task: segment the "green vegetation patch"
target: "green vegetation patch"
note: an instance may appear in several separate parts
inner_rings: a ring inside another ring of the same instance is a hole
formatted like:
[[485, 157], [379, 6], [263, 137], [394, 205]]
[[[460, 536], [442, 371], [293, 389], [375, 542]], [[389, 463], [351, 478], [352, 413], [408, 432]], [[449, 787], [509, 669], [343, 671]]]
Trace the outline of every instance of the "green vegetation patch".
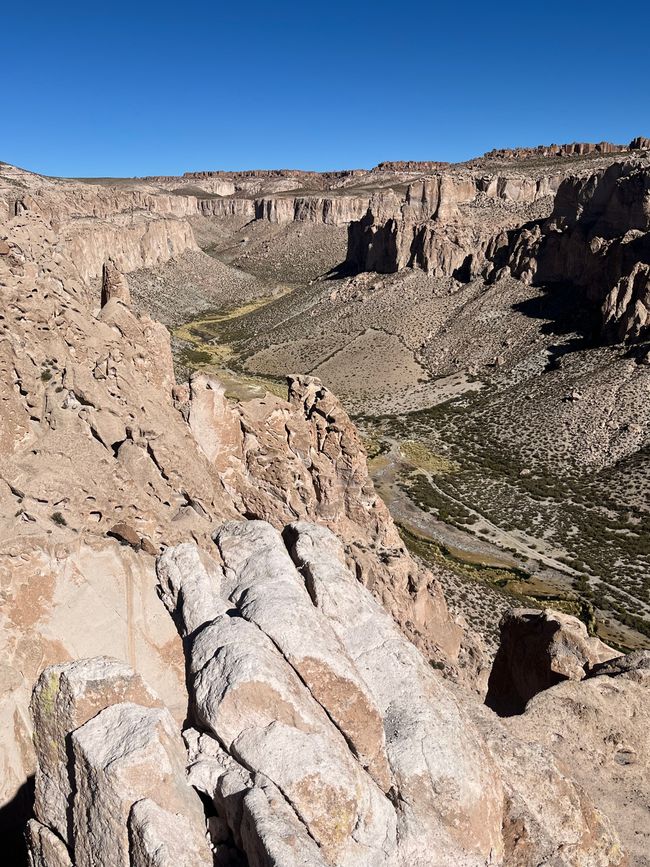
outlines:
[[437, 474], [445, 474], [452, 473], [458, 470], [458, 464], [441, 455], [436, 454], [427, 447], [424, 443], [414, 440], [406, 440], [400, 444], [400, 452], [405, 459], [414, 466], [420, 469]]

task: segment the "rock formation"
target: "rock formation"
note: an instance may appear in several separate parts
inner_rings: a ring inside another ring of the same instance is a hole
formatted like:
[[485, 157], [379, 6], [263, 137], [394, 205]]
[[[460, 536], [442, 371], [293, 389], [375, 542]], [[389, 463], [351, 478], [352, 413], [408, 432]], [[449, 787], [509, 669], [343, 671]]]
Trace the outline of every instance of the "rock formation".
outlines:
[[644, 339], [650, 322], [650, 170], [644, 161], [619, 162], [586, 177], [569, 177], [559, 186], [551, 217], [512, 235], [505, 258], [503, 248], [497, 255], [497, 261], [508, 266], [519, 279], [547, 286], [571, 283], [587, 301], [600, 307], [602, 331], [607, 338], [617, 341]]
[[[499, 174], [482, 177], [446, 173], [410, 184], [404, 200], [392, 192], [375, 194], [364, 217], [349, 224], [347, 263], [355, 271], [395, 272], [404, 268], [420, 268], [434, 277], [453, 277], [462, 283], [481, 276], [492, 280], [504, 275], [504, 268], [523, 281], [547, 287], [559, 284], [575, 286], [583, 300], [600, 310], [600, 329], [604, 338], [615, 342], [644, 340], [650, 327], [650, 170], [646, 162], [629, 156], [591, 173], [572, 175], [508, 176]], [[544, 219], [526, 220], [528, 207], [554, 194], [551, 214]], [[487, 198], [511, 203], [508, 211], [487, 220], [482, 204]], [[613, 152], [594, 145], [597, 153]], [[640, 138], [631, 154], [638, 152]]]
[[574, 617], [548, 610], [541, 612], [537, 610], [513, 609], [503, 617], [500, 626], [500, 645], [490, 673], [486, 703], [501, 715], [521, 713], [529, 700], [538, 693], [564, 680], [580, 681], [591, 674], [599, 665], [621, 655], [597, 638], [589, 636], [585, 625]]
[[650, 840], [646, 787], [649, 773], [650, 739], [650, 653], [641, 651], [595, 666], [588, 678], [578, 682], [566, 680], [534, 696], [528, 703], [523, 715], [511, 717], [506, 721], [508, 729], [516, 736], [530, 743], [539, 744], [564, 767], [571, 768], [571, 775], [609, 815], [618, 815], [617, 826], [628, 853], [629, 863], [635, 867], [647, 867], [649, 862]]
[[[349, 225], [347, 262], [350, 268], [360, 271], [394, 272], [406, 267], [418, 267], [433, 276], [454, 276], [464, 280], [477, 271], [489, 246], [494, 244], [494, 238], [526, 221], [522, 209], [552, 194], [560, 183], [561, 175], [543, 175], [538, 178], [501, 175], [476, 175], [456, 172], [437, 174], [410, 184], [403, 199], [392, 192], [375, 194], [364, 217]], [[490, 221], [485, 219], [484, 202], [508, 202], [511, 208]]]
[[101, 296], [101, 306], [104, 307], [112, 298], [128, 305], [130, 302], [130, 295], [128, 283], [125, 277], [115, 266], [112, 262], [108, 262], [103, 265]]
[[[347, 569], [341, 543], [324, 527], [300, 521], [285, 528], [284, 538], [266, 522], [229, 522], [216, 531], [214, 557], [190, 543], [168, 548], [157, 562], [162, 597], [186, 641], [190, 728], [185, 730], [190, 781], [210, 803], [208, 828], [218, 828], [221, 843], [211, 840], [217, 856], [241, 847], [250, 864], [419, 865], [623, 864], [623, 857], [610, 824], [554, 764], [485, 714], [477, 720], [400, 631], [385, 611]], [[60, 863], [70, 849], [76, 864], [103, 863], [101, 852], [111, 852], [112, 863], [173, 864], [174, 853], [192, 864], [208, 863], [204, 816], [188, 788], [171, 719], [127, 667], [102, 658], [58, 666], [43, 672], [32, 701], [39, 762], [38, 778], [47, 780], [47, 798], [36, 798], [36, 822], [30, 826], [29, 845], [47, 867], [58, 862], [45, 849], [53, 830], [68, 849], [55, 852]], [[50, 808], [53, 803], [72, 819], [64, 828]], [[168, 860], [151, 861], [152, 852], [164, 852]], [[73, 762], [75, 788], [68, 785]]]
[[[35, 818], [29, 825], [28, 841], [33, 863], [49, 867], [67, 863], [88, 867], [95, 864], [110, 867], [140, 865], [150, 867], [184, 863], [196, 867], [212, 865], [201, 801], [185, 780], [185, 755], [180, 735], [170, 714], [128, 666], [106, 657], [47, 667], [35, 687], [31, 705], [37, 755]], [[185, 861], [176, 860], [181, 852]]]
[[650, 138], [641, 136], [637, 136], [630, 144], [630, 150], [650, 150]]
[[484, 154], [482, 160], [499, 160], [510, 161], [527, 160], [533, 158], [552, 158], [578, 156], [593, 154], [613, 154], [625, 152], [636, 148], [639, 139], [635, 139], [629, 145], [619, 144], [604, 141], [599, 143], [585, 142], [578, 142], [559, 144], [542, 145], [534, 147], [496, 149]]

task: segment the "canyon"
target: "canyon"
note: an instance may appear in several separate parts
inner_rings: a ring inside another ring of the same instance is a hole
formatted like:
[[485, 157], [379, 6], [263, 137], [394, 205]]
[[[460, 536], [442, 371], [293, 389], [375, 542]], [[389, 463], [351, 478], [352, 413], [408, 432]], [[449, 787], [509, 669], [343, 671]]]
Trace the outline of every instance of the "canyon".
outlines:
[[416, 865], [420, 866], [649, 865], [650, 604], [647, 487], [650, 296], [650, 141], [640, 136], [627, 145], [579, 144], [495, 151], [463, 164], [386, 162], [371, 170], [202, 172], [136, 179], [51, 179], [0, 162], [0, 400], [0, 720], [2, 830], [13, 863], [44, 867], [170, 867], [178, 865]]

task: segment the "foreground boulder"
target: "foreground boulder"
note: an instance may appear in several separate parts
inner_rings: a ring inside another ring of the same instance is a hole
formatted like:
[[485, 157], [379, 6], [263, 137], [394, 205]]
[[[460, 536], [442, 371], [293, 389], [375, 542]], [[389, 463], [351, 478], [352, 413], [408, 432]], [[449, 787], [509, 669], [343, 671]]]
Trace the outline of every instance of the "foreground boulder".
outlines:
[[579, 682], [566, 680], [536, 695], [529, 701], [523, 714], [504, 721], [509, 730], [522, 740], [540, 745], [539, 749], [554, 757], [605, 812], [616, 819], [617, 830], [629, 856], [629, 863], [635, 867], [650, 867], [649, 781], [650, 777], [650, 651], [638, 651], [595, 666], [591, 676]]
[[595, 666], [620, 655], [597, 638], [589, 636], [585, 625], [575, 617], [550, 610], [514, 609], [504, 615], [500, 624], [500, 645], [489, 677], [486, 704], [502, 716], [521, 713], [529, 700], [538, 693], [564, 680], [580, 681], [588, 675]]
[[[401, 865], [538, 865], [622, 865], [620, 846], [608, 821], [543, 752], [510, 735], [488, 709], [476, 716], [460, 693], [456, 695], [349, 570], [344, 549], [336, 537], [323, 526], [301, 521], [286, 527], [282, 536], [264, 521], [228, 522], [216, 532], [214, 557], [189, 544], [167, 548], [157, 565], [162, 597], [185, 639], [192, 728], [184, 732], [190, 755], [190, 781], [208, 797], [251, 865]], [[367, 730], [360, 727], [356, 713], [367, 716]]]
[[[32, 708], [38, 762], [35, 809], [36, 819], [28, 826], [27, 839], [32, 863], [44, 867], [62, 867], [73, 863], [78, 867], [160, 867], [183, 864], [173, 856], [181, 848], [192, 854], [192, 867], [208, 867], [212, 859], [205, 832], [205, 822], [200, 800], [185, 780], [185, 754], [177, 727], [170, 714], [128, 666], [106, 657], [52, 666], [43, 672], [33, 693]], [[170, 851], [168, 860], [156, 860], [155, 851]], [[171, 819], [161, 818], [161, 812], [171, 814]]]
[[[189, 706], [184, 751], [178, 725], [137, 676], [121, 663], [105, 658], [68, 663], [45, 670], [35, 689], [32, 705], [39, 762], [36, 813], [26, 832], [33, 867], [206, 867], [210, 864], [289, 867], [524, 867], [545, 864], [561, 867], [613, 867], [627, 863], [615, 831], [584, 791], [560, 770], [550, 752], [502, 723], [491, 711], [443, 679], [348, 568], [343, 546], [327, 528], [304, 521], [287, 525], [282, 535], [264, 521], [227, 522], [214, 533], [216, 545], [210, 553], [189, 542], [167, 548], [156, 563], [161, 595], [182, 636], [186, 654]], [[649, 670], [643, 657], [587, 682], [631, 683], [638, 692]], [[205, 809], [193, 788], [203, 794]]]

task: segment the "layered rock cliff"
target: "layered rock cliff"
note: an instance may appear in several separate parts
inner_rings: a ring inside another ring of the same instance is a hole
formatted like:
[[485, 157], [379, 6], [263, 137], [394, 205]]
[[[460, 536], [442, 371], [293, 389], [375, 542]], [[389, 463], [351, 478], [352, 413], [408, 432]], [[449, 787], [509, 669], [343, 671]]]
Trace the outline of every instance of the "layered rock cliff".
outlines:
[[410, 184], [403, 198], [391, 191], [374, 195], [363, 218], [349, 225], [347, 261], [351, 268], [360, 271], [394, 272], [406, 267], [417, 267], [434, 276], [461, 276], [476, 267], [471, 260], [479, 260], [496, 235], [522, 224], [527, 216], [526, 207], [553, 195], [563, 177], [559, 174], [534, 178], [517, 175], [475, 175], [464, 173], [440, 173]]
[[[348, 226], [348, 266], [359, 271], [395, 272], [405, 268], [420, 268], [435, 277], [454, 277], [462, 283], [475, 278], [496, 279], [506, 269], [523, 281], [544, 286], [570, 284], [578, 290], [578, 296], [598, 308], [603, 338], [614, 341], [643, 341], [650, 326], [650, 170], [646, 159], [627, 159], [590, 172], [564, 177], [561, 173], [538, 177], [487, 175], [483, 177], [440, 175], [410, 184], [404, 201], [392, 191], [374, 196], [364, 217]], [[533, 203], [552, 202], [547, 217], [534, 219]], [[509, 208], [497, 212], [488, 202], [508, 202]]]
[[546, 286], [571, 284], [589, 302], [599, 307], [602, 332], [605, 337], [615, 341], [645, 339], [650, 325], [650, 169], [644, 160], [615, 164], [586, 177], [569, 177], [559, 186], [551, 217], [514, 234], [507, 247], [507, 255], [498, 257], [519, 279]]

